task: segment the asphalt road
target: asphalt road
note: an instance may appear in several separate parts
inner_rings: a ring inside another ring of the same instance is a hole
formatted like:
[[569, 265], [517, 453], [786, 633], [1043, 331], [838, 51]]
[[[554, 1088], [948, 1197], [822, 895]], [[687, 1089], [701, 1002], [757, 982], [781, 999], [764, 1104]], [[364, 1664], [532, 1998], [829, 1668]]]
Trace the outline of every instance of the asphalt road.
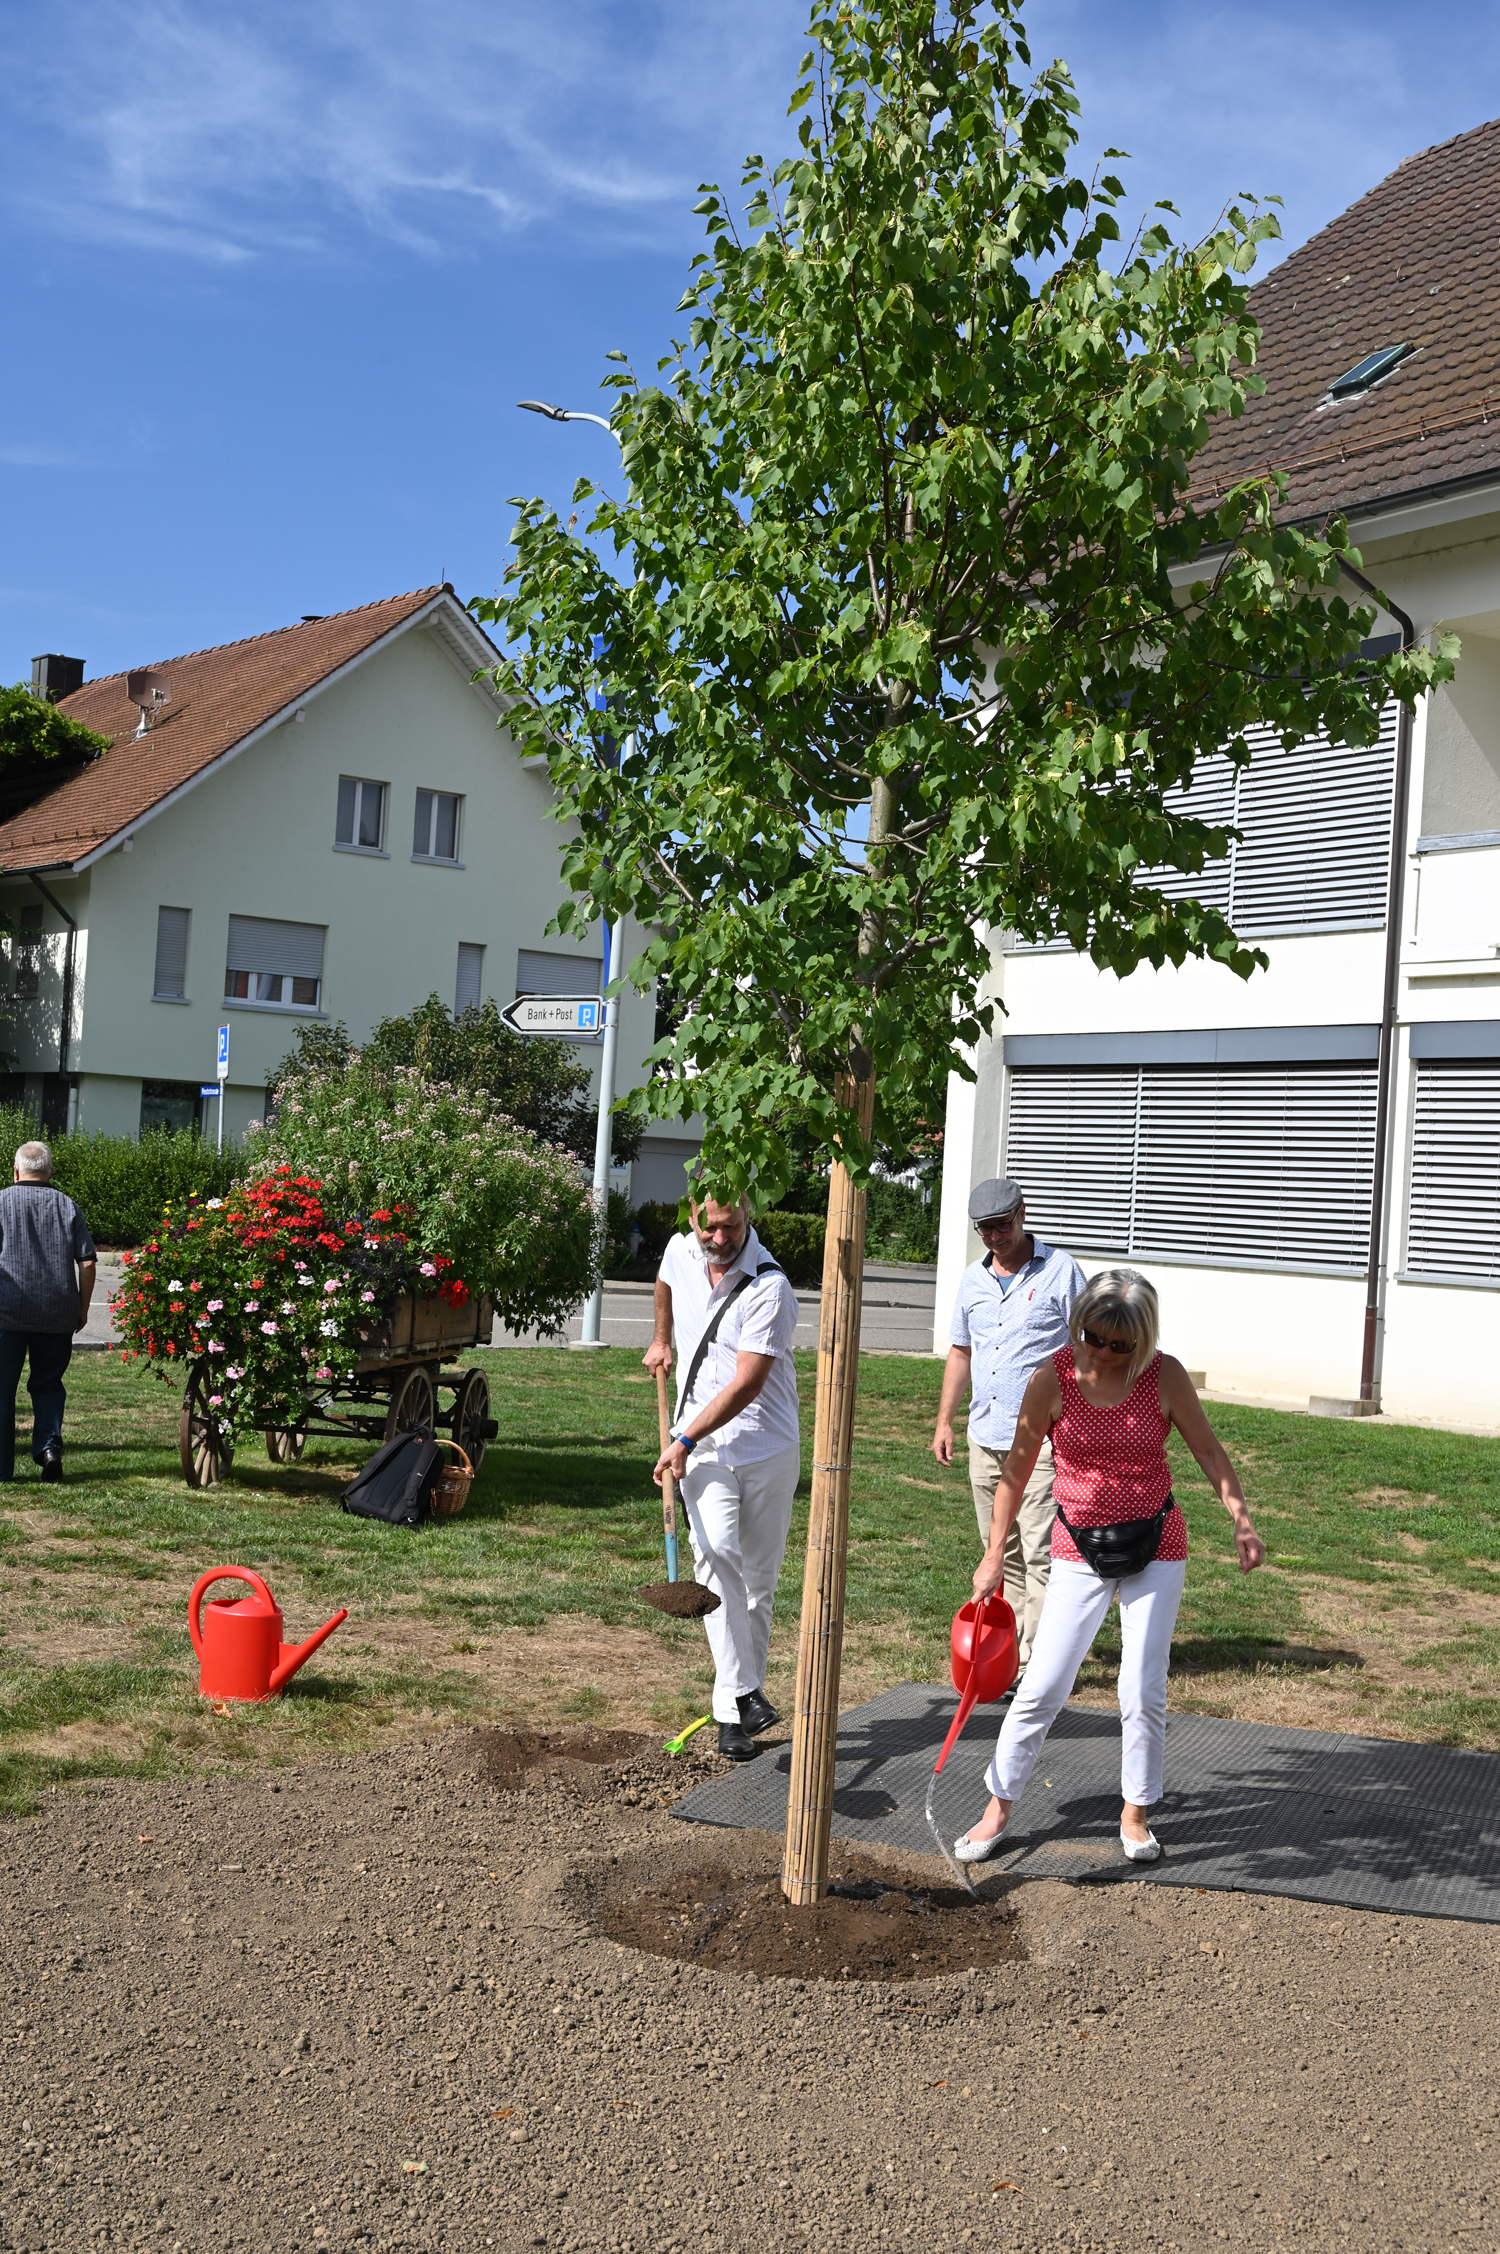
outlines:
[[[870, 1262], [865, 1269], [861, 1346], [864, 1351], [926, 1354], [931, 1353], [936, 1267]], [[644, 1351], [652, 1335], [653, 1286], [649, 1283], [610, 1283], [605, 1286], [601, 1331], [603, 1344]], [[816, 1348], [821, 1293], [817, 1289], [798, 1291], [799, 1317], [794, 1343], [800, 1347]], [[516, 1336], [496, 1324], [492, 1343], [498, 1347], [557, 1343], [534, 1335]], [[581, 1338], [581, 1311], [570, 1319], [567, 1334], [570, 1344]]]

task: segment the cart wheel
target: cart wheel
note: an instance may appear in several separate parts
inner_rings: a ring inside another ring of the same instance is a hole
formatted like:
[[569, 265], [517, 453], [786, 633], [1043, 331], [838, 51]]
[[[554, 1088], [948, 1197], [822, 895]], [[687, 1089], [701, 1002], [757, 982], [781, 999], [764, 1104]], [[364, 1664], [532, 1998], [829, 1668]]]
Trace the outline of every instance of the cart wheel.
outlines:
[[206, 1488], [217, 1484], [233, 1461], [233, 1445], [223, 1432], [207, 1401], [213, 1373], [201, 1362], [193, 1367], [186, 1387], [180, 1421], [180, 1458], [185, 1479], [192, 1488]]
[[431, 1435], [435, 1428], [436, 1412], [436, 1391], [430, 1371], [424, 1366], [415, 1366], [394, 1383], [383, 1437], [388, 1441], [401, 1432], [422, 1431]]
[[274, 1463], [282, 1464], [299, 1461], [304, 1451], [307, 1435], [305, 1426], [267, 1428], [264, 1435], [268, 1457]]
[[452, 1413], [452, 1431], [454, 1439], [469, 1457], [476, 1475], [482, 1466], [487, 1446], [487, 1426], [490, 1414], [490, 1392], [487, 1377], [481, 1370], [471, 1369], [464, 1376], [457, 1392]]

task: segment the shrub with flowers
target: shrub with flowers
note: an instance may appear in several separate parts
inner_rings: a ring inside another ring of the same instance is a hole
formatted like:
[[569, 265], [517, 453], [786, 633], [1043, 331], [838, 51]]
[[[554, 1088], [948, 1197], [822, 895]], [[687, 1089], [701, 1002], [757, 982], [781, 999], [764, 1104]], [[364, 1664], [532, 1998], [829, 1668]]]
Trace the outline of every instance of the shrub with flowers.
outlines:
[[596, 1280], [596, 1241], [588, 1188], [574, 1159], [519, 1130], [484, 1099], [424, 1084], [413, 1073], [360, 1074], [357, 1061], [341, 1072], [303, 1072], [285, 1090], [274, 1125], [253, 1137], [253, 1174], [224, 1196], [169, 1209], [159, 1229], [128, 1262], [114, 1309], [127, 1356], [150, 1359], [168, 1378], [202, 1361], [213, 1375], [208, 1400], [227, 1432], [296, 1422], [311, 1394], [348, 1379], [376, 1324], [406, 1292], [438, 1293], [455, 1305], [488, 1294], [511, 1327], [556, 1329]]

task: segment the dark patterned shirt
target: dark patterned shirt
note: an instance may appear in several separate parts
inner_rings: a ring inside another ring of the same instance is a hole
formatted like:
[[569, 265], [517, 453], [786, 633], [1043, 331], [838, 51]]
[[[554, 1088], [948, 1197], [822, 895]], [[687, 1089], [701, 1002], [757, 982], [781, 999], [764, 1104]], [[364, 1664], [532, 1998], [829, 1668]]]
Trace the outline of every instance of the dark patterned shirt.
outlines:
[[97, 1253], [85, 1219], [70, 1197], [42, 1182], [19, 1182], [0, 1189], [0, 1331], [72, 1334], [77, 1327], [81, 1305], [76, 1263], [95, 1261]]

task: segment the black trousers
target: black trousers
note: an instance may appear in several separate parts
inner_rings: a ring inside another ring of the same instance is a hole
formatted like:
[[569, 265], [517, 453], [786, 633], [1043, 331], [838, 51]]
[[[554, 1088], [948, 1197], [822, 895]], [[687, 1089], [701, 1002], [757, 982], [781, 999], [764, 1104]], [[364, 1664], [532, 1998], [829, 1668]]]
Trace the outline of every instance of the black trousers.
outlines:
[[32, 1456], [39, 1463], [48, 1447], [60, 1446], [66, 1392], [63, 1381], [74, 1348], [71, 1334], [0, 1332], [0, 1481], [9, 1481], [14, 1475], [16, 1394], [23, 1364], [29, 1358], [28, 1390], [33, 1406]]

